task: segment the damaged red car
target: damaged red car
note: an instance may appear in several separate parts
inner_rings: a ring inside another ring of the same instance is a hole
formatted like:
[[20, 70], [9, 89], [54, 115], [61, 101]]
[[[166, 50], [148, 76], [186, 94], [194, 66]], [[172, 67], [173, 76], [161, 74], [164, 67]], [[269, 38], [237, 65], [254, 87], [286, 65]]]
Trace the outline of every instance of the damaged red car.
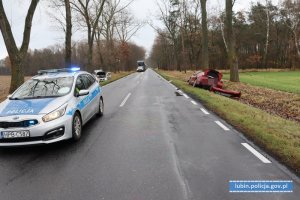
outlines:
[[215, 87], [222, 88], [223, 86], [222, 77], [223, 77], [222, 73], [212, 69], [209, 69], [204, 71], [198, 71], [193, 74], [188, 81], [190, 85], [192, 85], [195, 87], [201, 87], [205, 89], [209, 89], [213, 86]]
[[189, 84], [194, 86], [195, 87], [200, 87], [206, 89], [224, 96], [238, 98], [241, 96], [241, 92], [239, 92], [221, 89], [223, 88], [223, 84], [222, 77], [223, 77], [222, 73], [216, 70], [210, 69], [208, 69], [203, 72], [204, 71], [198, 71], [192, 74], [188, 81]]

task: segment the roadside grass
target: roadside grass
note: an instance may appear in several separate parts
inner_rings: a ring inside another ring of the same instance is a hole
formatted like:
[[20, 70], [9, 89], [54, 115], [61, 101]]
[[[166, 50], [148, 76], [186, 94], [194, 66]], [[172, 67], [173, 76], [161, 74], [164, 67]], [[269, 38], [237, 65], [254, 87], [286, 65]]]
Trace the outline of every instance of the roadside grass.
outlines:
[[100, 83], [101, 86], [104, 86], [110, 83], [120, 79], [133, 73], [135, 72], [133, 71], [128, 71], [130, 72], [121, 71], [123, 72], [113, 73], [112, 72], [112, 76], [111, 79], [107, 81], [101, 82]]
[[[264, 87], [277, 90], [293, 93], [300, 94], [300, 71], [286, 71], [282, 72], [250, 72], [240, 73], [240, 81], [246, 83], [253, 85], [258, 86]], [[229, 74], [224, 74], [224, 79], [229, 79]]]
[[249, 139], [275, 157], [281, 162], [293, 170], [299, 175], [300, 173], [300, 124], [296, 122], [290, 121], [267, 113], [262, 110], [253, 107], [232, 99], [217, 95], [208, 91], [192, 87], [185, 82], [182, 77], [177, 77], [166, 71], [158, 71], [158, 73], [168, 80], [172, 80], [172, 83], [185, 92], [203, 103], [208, 108], [239, 130]]

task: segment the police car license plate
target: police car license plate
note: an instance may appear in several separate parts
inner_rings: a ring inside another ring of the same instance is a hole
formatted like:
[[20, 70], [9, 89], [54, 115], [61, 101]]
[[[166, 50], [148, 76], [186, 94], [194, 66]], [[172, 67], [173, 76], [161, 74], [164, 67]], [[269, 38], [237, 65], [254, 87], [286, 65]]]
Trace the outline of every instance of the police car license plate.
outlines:
[[4, 139], [19, 138], [25, 138], [30, 137], [30, 131], [3, 131], [2, 130], [1, 135], [0, 137]]

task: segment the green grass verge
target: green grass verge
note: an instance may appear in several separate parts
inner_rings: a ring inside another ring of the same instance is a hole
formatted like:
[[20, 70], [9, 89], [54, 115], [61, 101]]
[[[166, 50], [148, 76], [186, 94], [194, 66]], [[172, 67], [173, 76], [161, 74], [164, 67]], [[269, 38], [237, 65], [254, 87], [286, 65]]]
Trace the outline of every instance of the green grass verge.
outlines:
[[164, 71], [158, 71], [158, 73], [168, 80], [172, 80], [172, 83], [188, 94], [199, 100], [208, 108], [217, 114], [239, 130], [249, 139], [275, 157], [281, 162], [293, 170], [299, 175], [300, 173], [300, 124], [295, 122], [289, 121], [279, 117], [271, 115], [263, 111], [229, 98], [223, 97], [202, 89], [192, 87], [180, 79], [169, 75]]
[[120, 79], [133, 73], [134, 73], [134, 71], [131, 71], [127, 72], [122, 72], [116, 73], [112, 73], [112, 77], [111, 79], [107, 81], [101, 82], [100, 83], [101, 86], [104, 86], [110, 83]]
[[[240, 73], [240, 81], [246, 83], [257, 86], [267, 87], [267, 88], [288, 92], [293, 93], [300, 94], [300, 71], [288, 71], [284, 72], [250, 72]], [[229, 79], [229, 74], [224, 74], [224, 79]]]

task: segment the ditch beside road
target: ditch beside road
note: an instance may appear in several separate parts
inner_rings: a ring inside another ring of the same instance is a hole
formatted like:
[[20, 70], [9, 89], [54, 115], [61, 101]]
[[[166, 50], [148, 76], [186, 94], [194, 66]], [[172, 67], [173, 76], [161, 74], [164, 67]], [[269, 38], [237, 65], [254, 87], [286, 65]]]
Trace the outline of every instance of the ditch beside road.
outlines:
[[[287, 166], [299, 175], [300, 173], [300, 123], [288, 120], [278, 116], [270, 114], [263, 110], [242, 102], [217, 95], [208, 91], [188, 85], [185, 78], [188, 75], [177, 72], [158, 71], [165, 79], [173, 81], [171, 82], [182, 90], [200, 101], [209, 109], [217, 114], [243, 133], [249, 139]], [[272, 101], [276, 103], [276, 100]]]

